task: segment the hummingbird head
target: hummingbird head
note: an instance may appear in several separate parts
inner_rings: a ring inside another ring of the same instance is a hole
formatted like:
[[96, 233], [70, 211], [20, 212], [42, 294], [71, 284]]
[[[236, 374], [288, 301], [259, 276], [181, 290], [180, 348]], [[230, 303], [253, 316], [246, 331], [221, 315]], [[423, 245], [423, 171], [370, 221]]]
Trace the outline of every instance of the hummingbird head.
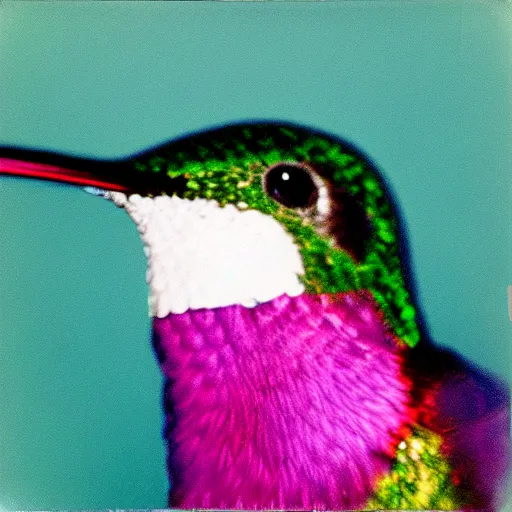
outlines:
[[52, 170], [16, 173], [85, 185], [125, 209], [137, 225], [148, 259], [147, 279], [150, 287], [150, 314], [159, 317], [188, 310], [240, 304], [248, 307], [271, 300], [283, 294], [298, 295], [304, 292], [316, 294], [335, 294], [361, 289], [370, 291], [382, 310], [385, 320], [399, 338], [412, 347], [419, 339], [415, 308], [405, 277], [397, 213], [383, 180], [368, 159], [351, 145], [327, 134], [291, 124], [270, 123], [232, 125], [191, 135], [116, 162], [80, 161], [59, 161], [62, 167], [74, 169], [63, 173]]
[[348, 144], [326, 134], [289, 124], [237, 124], [188, 136], [122, 160], [110, 162], [11, 152], [0, 156], [0, 172], [78, 184], [124, 208], [138, 228], [148, 261], [149, 306], [153, 321], [153, 344], [166, 381], [164, 401], [172, 506], [228, 508], [337, 509], [361, 507], [375, 483], [375, 476], [388, 468], [394, 448], [415, 417], [410, 394], [412, 386], [399, 340], [412, 347], [419, 339], [413, 302], [406, 284], [396, 211], [382, 179], [366, 157]]

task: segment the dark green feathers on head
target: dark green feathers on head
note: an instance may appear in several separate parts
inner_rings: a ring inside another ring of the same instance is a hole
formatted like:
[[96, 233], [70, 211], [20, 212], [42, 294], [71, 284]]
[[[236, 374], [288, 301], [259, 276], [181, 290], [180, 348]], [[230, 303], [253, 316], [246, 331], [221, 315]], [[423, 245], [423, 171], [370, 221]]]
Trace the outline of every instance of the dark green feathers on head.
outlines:
[[[381, 178], [366, 158], [348, 144], [322, 133], [296, 126], [270, 123], [234, 125], [186, 137], [135, 156], [130, 162], [138, 172], [162, 175], [163, 193], [168, 178], [169, 192], [191, 200], [198, 197], [215, 200], [221, 205], [231, 203], [239, 207], [256, 209], [277, 219], [293, 237], [302, 255], [305, 273], [302, 279], [308, 292], [333, 294], [358, 289], [370, 290], [380, 305], [385, 317], [397, 336], [411, 347], [419, 341], [415, 307], [405, 282], [396, 210]], [[265, 186], [267, 171], [283, 163], [283, 168], [310, 173], [315, 184], [323, 186], [329, 196], [330, 212], [322, 216], [315, 206], [294, 208], [270, 196]]]

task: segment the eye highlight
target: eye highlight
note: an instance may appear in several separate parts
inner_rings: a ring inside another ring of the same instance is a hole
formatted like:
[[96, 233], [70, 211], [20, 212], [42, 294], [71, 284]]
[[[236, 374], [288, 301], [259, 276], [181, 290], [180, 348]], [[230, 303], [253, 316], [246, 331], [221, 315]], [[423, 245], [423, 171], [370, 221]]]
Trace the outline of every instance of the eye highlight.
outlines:
[[279, 163], [269, 168], [263, 179], [263, 184], [265, 192], [276, 201], [285, 206], [291, 208], [307, 208], [313, 206], [318, 199], [319, 195], [318, 189], [310, 170], [304, 165], [292, 163]]

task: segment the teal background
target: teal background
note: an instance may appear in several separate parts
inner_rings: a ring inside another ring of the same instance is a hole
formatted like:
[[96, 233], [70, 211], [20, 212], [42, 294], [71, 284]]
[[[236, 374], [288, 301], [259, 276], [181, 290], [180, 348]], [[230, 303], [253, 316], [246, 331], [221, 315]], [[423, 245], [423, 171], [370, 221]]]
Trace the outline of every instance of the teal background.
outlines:
[[[347, 138], [368, 153], [390, 181], [404, 212], [421, 301], [434, 338], [510, 381], [512, 325], [507, 316], [507, 285], [512, 283], [511, 242], [512, 128], [512, 16], [508, 3], [439, 2], [244, 3], [2, 2], [0, 9], [0, 143], [98, 157], [120, 157], [189, 131], [238, 120], [268, 118], [304, 123]], [[150, 346], [144, 254], [136, 231], [125, 214], [109, 203], [69, 187], [4, 178], [0, 180], [0, 506], [12, 509], [163, 507], [166, 501], [165, 451], [161, 438], [160, 375]]]

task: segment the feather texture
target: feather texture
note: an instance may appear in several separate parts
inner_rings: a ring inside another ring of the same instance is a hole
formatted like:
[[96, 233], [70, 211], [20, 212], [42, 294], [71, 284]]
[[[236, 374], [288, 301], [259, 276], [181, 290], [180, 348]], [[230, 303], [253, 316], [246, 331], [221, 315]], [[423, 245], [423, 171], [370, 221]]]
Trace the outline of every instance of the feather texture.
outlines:
[[397, 434], [410, 419], [408, 399], [411, 383], [402, 375], [402, 357], [397, 342], [386, 330], [371, 295], [365, 291], [335, 296], [322, 295], [283, 296], [251, 309], [238, 306], [193, 311], [154, 319], [155, 343], [166, 379], [167, 438], [169, 443], [169, 470], [172, 482], [171, 505], [186, 507], [245, 508], [294, 508], [339, 509], [361, 506], [370, 494], [378, 477], [388, 470]]

